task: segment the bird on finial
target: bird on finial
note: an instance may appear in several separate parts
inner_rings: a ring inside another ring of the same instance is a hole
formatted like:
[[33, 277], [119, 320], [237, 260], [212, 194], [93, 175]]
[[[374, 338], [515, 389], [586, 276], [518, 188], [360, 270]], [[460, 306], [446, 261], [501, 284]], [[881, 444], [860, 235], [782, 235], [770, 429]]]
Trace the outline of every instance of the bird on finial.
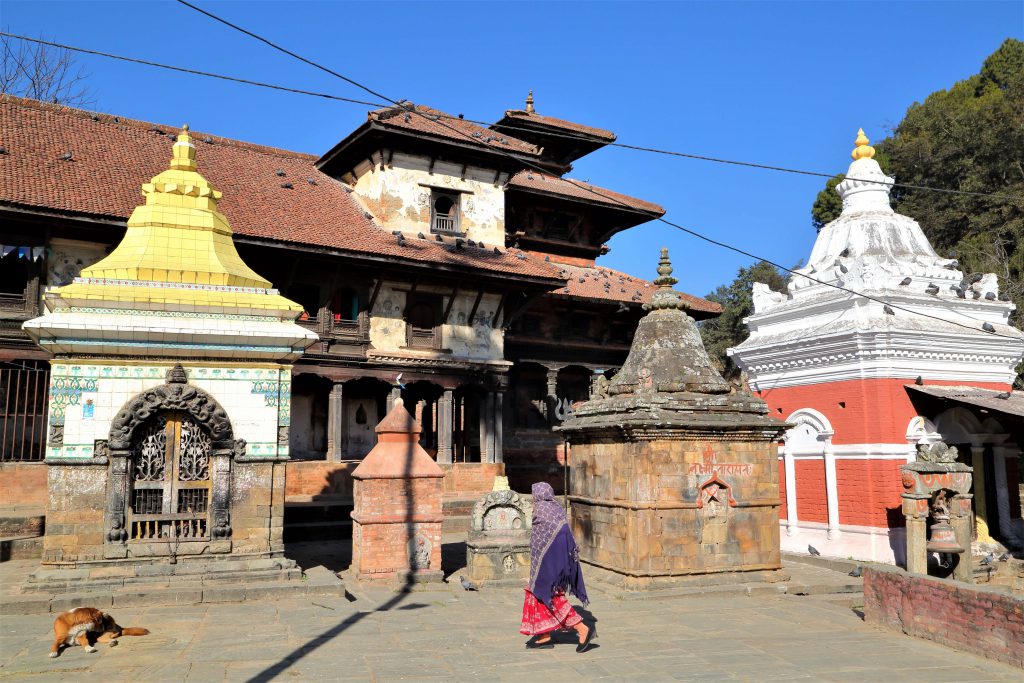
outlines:
[[526, 99], [526, 104], [525, 111], [528, 113], [534, 113], [534, 103], [533, 92], [530, 88], [528, 96]]
[[856, 146], [851, 155], [854, 160], [858, 160], [862, 158], [870, 159], [874, 157], [875, 149], [869, 144], [869, 140], [861, 127], [858, 132], [855, 142]]

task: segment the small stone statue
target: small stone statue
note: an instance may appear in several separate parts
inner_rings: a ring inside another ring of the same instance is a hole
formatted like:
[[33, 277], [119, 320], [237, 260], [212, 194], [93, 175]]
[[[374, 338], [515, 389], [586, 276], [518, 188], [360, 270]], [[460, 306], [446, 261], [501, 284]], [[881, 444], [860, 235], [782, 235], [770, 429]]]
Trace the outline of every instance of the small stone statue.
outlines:
[[956, 462], [958, 452], [956, 447], [950, 447], [942, 442], [938, 442], [930, 444], [917, 444], [918, 460], [923, 462], [940, 463], [952, 463]]

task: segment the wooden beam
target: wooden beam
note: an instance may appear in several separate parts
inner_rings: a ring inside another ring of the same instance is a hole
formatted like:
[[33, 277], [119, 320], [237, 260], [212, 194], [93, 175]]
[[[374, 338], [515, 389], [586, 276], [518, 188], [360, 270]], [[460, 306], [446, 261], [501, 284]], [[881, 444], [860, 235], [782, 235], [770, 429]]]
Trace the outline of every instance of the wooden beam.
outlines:
[[474, 303], [467, 319], [467, 324], [472, 325], [481, 300], [484, 293], [483, 288], [480, 288], [477, 293]]
[[387, 165], [390, 167], [392, 164], [394, 153], [394, 149], [392, 148], [388, 150]]
[[573, 240], [577, 231], [583, 222], [583, 217], [581, 214], [572, 225], [568, 233], [568, 240]]
[[461, 172], [460, 179], [464, 181], [465, 179], [468, 166], [465, 162], [462, 166]]
[[492, 328], [497, 324], [497, 321], [500, 317], [503, 308], [507, 298], [508, 294], [507, 289], [501, 293], [500, 301], [492, 317], [490, 324]]
[[445, 308], [442, 318], [442, 324], [447, 324], [449, 319], [450, 313], [452, 309], [455, 299], [459, 292], [459, 286], [455, 285], [452, 290], [448, 303]]
[[436, 158], [433, 156], [430, 157], [430, 162], [428, 170], [428, 174], [433, 175], [436, 162]]

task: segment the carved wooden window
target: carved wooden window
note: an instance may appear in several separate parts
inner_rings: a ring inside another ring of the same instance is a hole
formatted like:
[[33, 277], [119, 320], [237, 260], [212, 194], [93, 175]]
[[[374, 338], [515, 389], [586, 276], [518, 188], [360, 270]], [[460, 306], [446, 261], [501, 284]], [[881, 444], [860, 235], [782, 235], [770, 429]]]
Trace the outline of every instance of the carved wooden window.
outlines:
[[209, 515], [211, 490], [211, 438], [200, 425], [184, 413], [171, 411], [161, 414], [139, 429], [133, 443], [131, 474], [132, 488], [128, 504], [129, 541], [173, 541], [208, 540], [210, 527]]
[[441, 313], [440, 308], [440, 297], [422, 295], [410, 304], [406, 310], [407, 336], [406, 343], [407, 347], [434, 349], [439, 348], [441, 339], [440, 324]]
[[434, 192], [431, 198], [431, 231], [440, 234], [461, 234], [459, 203], [459, 195], [446, 193]]

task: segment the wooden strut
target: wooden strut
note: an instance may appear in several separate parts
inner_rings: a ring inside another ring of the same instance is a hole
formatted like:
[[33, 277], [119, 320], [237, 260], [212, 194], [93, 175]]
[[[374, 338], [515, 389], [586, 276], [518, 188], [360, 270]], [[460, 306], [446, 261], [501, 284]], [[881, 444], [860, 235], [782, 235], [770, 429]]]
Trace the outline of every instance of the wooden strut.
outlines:
[[450, 314], [455, 300], [459, 292], [459, 286], [457, 285], [453, 287], [452, 292], [450, 296], [449, 301], [446, 306], [442, 318], [442, 324], [447, 324], [449, 319]]
[[474, 320], [481, 300], [484, 293], [482, 287], [478, 292], [471, 310], [467, 319], [467, 324], [472, 325]]
[[490, 324], [492, 328], [496, 325], [499, 319], [501, 314], [508, 295], [507, 290], [502, 291], [499, 303], [491, 319]]
[[383, 276], [378, 274], [370, 299], [368, 303], [368, 313], [372, 315], [372, 311], [380, 291], [382, 284], [383, 280]]

